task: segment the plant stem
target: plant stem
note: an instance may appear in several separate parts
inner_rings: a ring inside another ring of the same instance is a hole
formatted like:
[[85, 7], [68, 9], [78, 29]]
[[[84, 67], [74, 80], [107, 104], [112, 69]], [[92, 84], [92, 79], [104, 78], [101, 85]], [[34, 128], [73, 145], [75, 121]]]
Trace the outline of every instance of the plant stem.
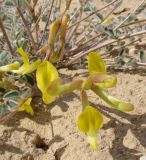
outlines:
[[[33, 32], [40, 21], [42, 16], [46, 10], [47, 6], [46, 9], [45, 7], [42, 13], [41, 12], [39, 17], [40, 18], [38, 18], [33, 27], [31, 30], [31, 34]], [[49, 5], [48, 2], [47, 5]]]
[[40, 45], [42, 43], [43, 39], [45, 33], [50, 20], [50, 18], [52, 11], [54, 3], [55, 0], [52, 0], [50, 11], [48, 15], [47, 21], [42, 35], [41, 39], [39, 43]]
[[18, 111], [17, 109], [13, 111], [14, 112], [9, 113], [3, 117], [1, 118], [0, 119], [0, 124], [4, 124], [4, 123], [8, 121], [6, 120], [8, 120], [15, 115]]
[[8, 50], [10, 51], [11, 55], [13, 55], [13, 50], [9, 39], [6, 32], [2, 21], [0, 17], [0, 27], [4, 37], [7, 43]]
[[88, 105], [89, 107], [89, 103], [87, 94], [85, 90], [81, 90], [81, 94], [80, 97], [82, 104], [82, 112]]
[[119, 28], [122, 24], [126, 22], [131, 15], [135, 13], [140, 6], [146, 1], [144, 0], [142, 0], [142, 1], [130, 14], [124, 19], [125, 20], [121, 22], [115, 29], [115, 30]]
[[66, 4], [66, 6], [63, 16], [65, 14], [67, 10], [69, 10], [72, 0], [68, 0], [70, 1]]
[[120, 48], [117, 48], [109, 52], [102, 53], [101, 56], [103, 57], [104, 56], [108, 56], [114, 54], [112, 53], [117, 53], [117, 56], [119, 52], [117, 52], [121, 49], [131, 45], [140, 40], [138, 39], [135, 40], [129, 43], [119, 47]]
[[[72, 37], [76, 31], [79, 26], [79, 22], [75, 27], [76, 28], [74, 28], [69, 32], [68, 33], [67, 37], [67, 41], [70, 41]], [[79, 19], [83, 18], [82, 17], [83, 9], [83, 5], [80, 9], [80, 12]]]
[[144, 22], [146, 22], [146, 19], [140, 19], [142, 20], [137, 20], [137, 21], [126, 24], [121, 25], [119, 28], [121, 28], [125, 27], [139, 23]]
[[119, 39], [113, 40], [107, 40], [100, 44], [99, 44], [96, 46], [92, 48], [91, 48], [88, 50], [84, 52], [79, 53], [78, 56], [71, 60], [66, 64], [65, 63], [65, 67], [67, 67], [74, 63], [75, 62], [82, 57], [87, 55], [88, 53], [99, 49], [106, 46], [117, 42], [121, 40], [128, 39], [128, 38], [141, 35], [146, 34], [146, 30], [138, 32], [137, 32], [130, 35], [123, 36], [118, 38]]
[[22, 101], [12, 112], [8, 113], [2, 117], [0, 117], [0, 124], [5, 124], [3, 123], [7, 122], [7, 120], [8, 120], [12, 117], [18, 112], [18, 108], [24, 104], [27, 99], [26, 99], [22, 100]]
[[98, 9], [87, 16], [77, 22], [72, 25], [68, 27], [68, 29], [72, 28], [72, 27], [77, 25], [79, 23], [87, 19], [91, 16], [106, 8], [111, 5], [117, 1], [118, 1], [120, 0], [116, 0], [114, 1], [99, 9]]
[[[97, 34], [94, 38], [93, 36], [92, 38], [88, 40], [84, 43], [74, 48], [73, 48], [66, 53], [62, 54], [64, 55], [68, 55], [70, 52], [74, 52], [80, 49], [85, 49], [87, 46], [85, 46], [87, 43], [92, 42], [93, 42], [94, 39], [106, 33], [101, 33]], [[99, 25], [100, 24], [105, 20], [113, 13], [116, 8], [113, 8], [104, 18], [101, 22], [96, 25]], [[69, 40], [70, 40], [70, 39], [69, 38]], [[84, 47], [83, 46], [84, 44]], [[81, 47], [82, 47], [83, 48], [81, 48]]]
[[32, 43], [33, 48], [36, 53], [37, 51], [37, 47], [35, 43], [34, 39], [28, 26], [27, 22], [24, 17], [22, 12], [17, 3], [16, 0], [13, 0], [17, 10], [23, 22], [28, 35], [29, 36]]

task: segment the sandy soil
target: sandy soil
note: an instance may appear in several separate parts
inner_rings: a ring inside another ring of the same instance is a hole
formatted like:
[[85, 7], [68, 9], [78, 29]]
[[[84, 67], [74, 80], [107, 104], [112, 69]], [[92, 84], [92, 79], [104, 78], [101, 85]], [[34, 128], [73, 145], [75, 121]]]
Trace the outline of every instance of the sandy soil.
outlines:
[[[111, 108], [101, 101], [98, 103], [98, 98], [93, 93], [89, 93], [91, 104], [98, 108], [104, 114], [104, 125], [99, 134], [101, 140], [98, 149], [95, 151], [91, 150], [86, 140], [86, 136], [78, 131], [76, 122], [78, 116], [81, 111], [81, 105], [78, 93], [74, 93], [58, 100], [49, 107], [44, 110], [43, 106], [37, 107], [35, 117], [32, 117], [25, 113], [19, 113], [12, 119], [7, 122], [7, 124], [0, 126], [0, 160], [37, 160], [98, 160], [138, 160], [141, 155], [146, 154], [146, 138], [145, 140], [146, 132], [146, 97], [145, 99], [146, 91], [146, 80], [145, 76], [130, 74], [118, 73], [118, 82], [117, 87], [109, 91], [110, 94], [128, 102], [132, 102], [135, 106], [135, 110], [130, 113], [123, 113], [112, 108]], [[67, 72], [67, 73], [72, 76], [82, 71], [68, 71], [64, 70], [63, 73]], [[53, 134], [51, 124], [53, 124], [53, 129], [54, 133]]]
[[[14, 118], [10, 120], [5, 124], [0, 126], [0, 160], [138, 160], [141, 156], [146, 154], [146, 97], [145, 99], [146, 91], [146, 75], [125, 73], [116, 73], [118, 80], [117, 87], [108, 91], [110, 94], [119, 98], [122, 100], [133, 103], [135, 106], [135, 110], [130, 113], [124, 113], [116, 110], [110, 107], [106, 104], [98, 99], [96, 95], [90, 92], [89, 93], [91, 104], [98, 108], [104, 114], [104, 125], [99, 134], [100, 141], [98, 149], [95, 151], [92, 150], [86, 140], [86, 136], [77, 130], [77, 118], [81, 110], [81, 104], [79, 98], [78, 92], [73, 93], [57, 100], [48, 107], [44, 109], [42, 105], [35, 109], [36, 113], [34, 117], [32, 117], [26, 113], [20, 112], [16, 114]], [[142, 0], [124, 0], [123, 7], [133, 8]], [[60, 71], [62, 74], [66, 74], [72, 76], [77, 75], [82, 72], [86, 72], [86, 70], [80, 70], [72, 71], [64, 69]]]

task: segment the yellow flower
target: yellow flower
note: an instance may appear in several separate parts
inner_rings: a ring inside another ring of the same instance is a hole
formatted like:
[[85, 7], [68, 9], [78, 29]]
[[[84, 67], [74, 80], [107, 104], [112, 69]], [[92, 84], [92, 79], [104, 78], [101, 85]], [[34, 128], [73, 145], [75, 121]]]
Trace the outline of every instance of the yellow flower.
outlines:
[[21, 56], [23, 61], [23, 65], [17, 70], [12, 70], [13, 73], [24, 74], [22, 75], [30, 73], [37, 69], [38, 66], [41, 62], [41, 60], [39, 59], [34, 62], [30, 64], [28, 56], [26, 52], [23, 52], [25, 51], [21, 48], [18, 48], [17, 50], [18, 52]]
[[14, 69], [18, 69], [20, 66], [19, 62], [15, 61], [14, 63], [3, 66], [0, 66], [0, 72], [8, 72]]
[[99, 53], [95, 52], [91, 52], [90, 54], [89, 52], [88, 59], [88, 69], [90, 76], [92, 74], [101, 73], [106, 74], [106, 67], [104, 62]]
[[36, 77], [37, 85], [40, 90], [42, 93], [42, 98], [45, 104], [48, 104], [54, 101], [58, 95], [59, 94], [58, 91], [58, 87], [60, 83], [60, 79], [58, 73], [56, 69], [50, 62], [46, 61], [42, 62], [38, 67], [36, 73]]
[[32, 106], [30, 105], [32, 98], [28, 98], [19, 108], [18, 111], [25, 111], [30, 114], [33, 115], [34, 115], [34, 112]]
[[101, 89], [104, 88], [110, 88], [115, 86], [117, 82], [117, 78], [114, 76], [106, 75], [106, 68], [105, 64], [100, 55], [96, 52], [90, 52], [88, 56], [88, 70], [90, 75], [86, 81], [84, 83], [83, 88], [87, 89], [91, 88], [90, 89], [94, 92], [101, 98], [110, 105], [119, 110], [129, 112], [127, 111], [131, 111], [135, 108], [134, 107], [131, 103], [127, 103], [123, 102], [118, 99], [108, 95]]
[[97, 145], [97, 141], [96, 136], [97, 133], [102, 126], [103, 124], [103, 118], [101, 113], [96, 109], [91, 106], [87, 106], [83, 112], [79, 115], [78, 120], [78, 126], [79, 130], [85, 133], [86, 133], [87, 137], [88, 140], [90, 144], [93, 149], [96, 149]]
[[89, 84], [90, 84], [91, 87], [91, 80], [94, 84], [98, 83], [96, 84], [102, 88], [110, 88], [115, 86], [117, 82], [117, 80], [116, 76], [111, 76], [107, 75], [106, 68], [105, 64], [99, 53], [95, 52], [91, 52], [90, 54], [89, 52], [88, 59], [88, 70], [90, 75], [89, 77], [86, 81], [86, 85]]

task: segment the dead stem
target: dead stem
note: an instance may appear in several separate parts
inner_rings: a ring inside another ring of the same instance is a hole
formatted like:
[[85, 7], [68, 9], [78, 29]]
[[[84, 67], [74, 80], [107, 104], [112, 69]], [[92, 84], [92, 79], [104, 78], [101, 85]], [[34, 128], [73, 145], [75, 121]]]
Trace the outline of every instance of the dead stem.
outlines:
[[[33, 32], [40, 21], [42, 16], [46, 10], [47, 7], [45, 7], [43, 11], [40, 15], [36, 22], [35, 23], [32, 29], [31, 30], [31, 34]], [[45, 5], [48, 6], [50, 4]]]
[[116, 30], [117, 29], [128, 20], [129, 17], [136, 12], [141, 5], [146, 1], [144, 0], [142, 0], [142, 2], [129, 14], [128, 15], [115, 29]]
[[50, 18], [52, 11], [54, 3], [55, 0], [52, 0], [50, 11], [48, 15], [46, 24], [42, 35], [41, 39], [39, 43], [40, 45], [42, 43], [43, 39], [45, 33], [50, 20]]
[[120, 37], [116, 40], [107, 40], [102, 43], [101, 43], [94, 47], [89, 49], [89, 50], [82, 53], [82, 52], [77, 55], [76, 57], [71, 60], [66, 64], [65, 63], [65, 67], [67, 67], [74, 63], [75, 62], [82, 57], [87, 55], [88, 53], [99, 49], [106, 46], [117, 42], [122, 40], [127, 39], [131, 37], [137, 36], [141, 35], [146, 34], [146, 33], [145, 29], [144, 31], [137, 32], [130, 35], [128, 35]]
[[38, 0], [33, 0], [33, 8], [34, 10], [38, 2]]
[[9, 39], [6, 32], [2, 21], [0, 17], [0, 27], [4, 37], [7, 43], [8, 50], [10, 51], [11, 55], [13, 55], [13, 50]]
[[141, 19], [143, 20], [137, 20], [137, 21], [126, 24], [121, 25], [119, 28], [121, 28], [125, 27], [139, 23], [146, 22], [146, 19]]
[[72, 0], [69, 0], [69, 2], [66, 2], [66, 7], [64, 12], [63, 15], [65, 14], [67, 10], [69, 10]]
[[0, 118], [0, 124], [4, 124], [5, 123], [11, 118], [19, 111], [17, 109], [15, 110], [10, 113], [9, 113], [3, 117]]
[[[92, 42], [93, 42], [93, 40], [102, 35], [106, 33], [100, 33], [98, 34], [94, 37], [93, 37], [84, 43], [70, 50], [66, 53], [62, 54], [65, 55], [67, 55], [72, 52], [74, 52], [80, 49], [81, 48], [82, 49], [84, 49], [89, 46], [85, 46], [87, 43]], [[98, 22], [98, 26], [100, 24], [102, 24], [102, 22], [106, 20], [115, 10], [117, 8], [113, 8], [104, 18], [99, 24]], [[73, 35], [72, 34], [72, 36], [73, 36]], [[69, 38], [69, 40], [70, 40], [70, 39]], [[83, 48], [83, 46], [84, 46], [84, 47]]]
[[99, 9], [98, 9], [87, 16], [77, 22], [72, 25], [68, 27], [68, 29], [72, 28], [72, 27], [77, 25], [79, 23], [87, 19], [91, 16], [106, 8], [113, 4], [114, 3], [120, 0], [116, 0], [114, 1]]
[[118, 51], [133, 44], [138, 41], [140, 40], [138, 39], [137, 39], [133, 41], [120, 47], [113, 50], [109, 52], [102, 53], [101, 56], [103, 57], [111, 55], [114, 53], [118, 53], [116, 54], [120, 53]]
[[28, 10], [30, 13], [32, 17], [34, 22], [35, 22], [36, 26], [35, 28], [36, 38], [36, 42], [38, 45], [38, 37], [39, 27], [38, 23], [36, 23], [38, 19], [38, 17], [36, 16], [34, 8], [33, 8], [27, 0], [23, 1], [25, 2], [25, 5]]
[[0, 117], [0, 124], [4, 124], [5, 123], [10, 119], [18, 112], [18, 108], [24, 104], [27, 99], [26, 99], [22, 100], [22, 102], [14, 109], [16, 110], [11, 111], [13, 112], [8, 113], [2, 117]]
[[[76, 31], [80, 24], [79, 23], [75, 26], [76, 27], [71, 30], [73, 31], [68, 32], [69, 34], [67, 36], [67, 41], [70, 41], [72, 37]], [[83, 18], [82, 17], [83, 9], [83, 5], [80, 9], [80, 12], [79, 19]]]
[[37, 51], [37, 47], [35, 43], [34, 39], [28, 26], [27, 22], [24, 17], [22, 12], [17, 3], [16, 0], [13, 0], [16, 8], [23, 22], [28, 35], [29, 36], [32, 43], [33, 48], [36, 53]]
[[[98, 34], [86, 41], [82, 44], [78, 46], [71, 49], [65, 53], [64, 54], [64, 55], [68, 55], [72, 52], [79, 52], [77, 51], [85, 49], [90, 45], [86, 46], [84, 45], [86, 45], [90, 42], [94, 42], [92, 41], [99, 37], [106, 34], [107, 33], [98, 33]], [[146, 19], [141, 19], [143, 20], [137, 20], [137, 21], [126, 24], [120, 26], [119, 28], [122, 28], [132, 25], [143, 22], [146, 22]]]

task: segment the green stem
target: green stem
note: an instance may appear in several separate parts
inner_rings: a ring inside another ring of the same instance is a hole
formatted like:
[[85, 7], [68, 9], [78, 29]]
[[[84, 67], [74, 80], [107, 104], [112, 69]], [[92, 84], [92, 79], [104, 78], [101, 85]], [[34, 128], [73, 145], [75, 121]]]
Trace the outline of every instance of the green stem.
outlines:
[[82, 112], [88, 105], [89, 107], [89, 103], [86, 91], [84, 90], [81, 91], [81, 95], [82, 107]]

